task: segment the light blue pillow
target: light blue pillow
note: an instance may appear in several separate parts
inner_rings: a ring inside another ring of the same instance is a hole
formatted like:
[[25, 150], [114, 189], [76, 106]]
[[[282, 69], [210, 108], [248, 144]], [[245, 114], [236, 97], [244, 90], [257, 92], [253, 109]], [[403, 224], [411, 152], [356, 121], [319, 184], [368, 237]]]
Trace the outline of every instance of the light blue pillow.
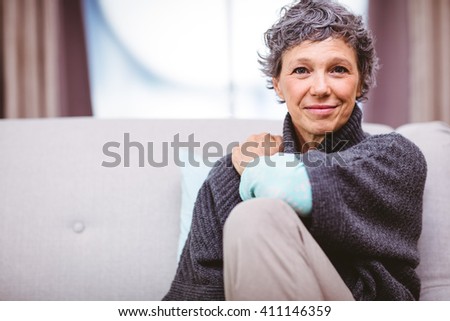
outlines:
[[190, 157], [195, 161], [192, 165], [189, 161], [189, 154], [187, 149], [180, 149], [180, 161], [186, 165], [184, 167], [180, 167], [181, 171], [181, 202], [180, 225], [180, 231], [178, 245], [177, 259], [179, 259], [190, 230], [194, 205], [198, 192], [212, 167], [211, 164], [221, 158], [215, 158], [209, 157], [207, 162], [204, 161], [201, 154], [195, 153]]

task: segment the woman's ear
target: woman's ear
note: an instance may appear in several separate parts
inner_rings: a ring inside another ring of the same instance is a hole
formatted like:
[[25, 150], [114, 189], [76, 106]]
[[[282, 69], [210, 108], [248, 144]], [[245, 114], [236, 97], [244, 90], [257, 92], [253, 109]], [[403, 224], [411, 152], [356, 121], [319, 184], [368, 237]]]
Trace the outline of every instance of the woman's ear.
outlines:
[[279, 82], [279, 78], [273, 77], [272, 80], [273, 87], [276, 93], [280, 99], [280, 100], [285, 101], [284, 96], [281, 89], [280, 90]]
[[356, 95], [356, 98], [360, 98], [362, 95], [362, 81], [360, 80], [358, 84]]

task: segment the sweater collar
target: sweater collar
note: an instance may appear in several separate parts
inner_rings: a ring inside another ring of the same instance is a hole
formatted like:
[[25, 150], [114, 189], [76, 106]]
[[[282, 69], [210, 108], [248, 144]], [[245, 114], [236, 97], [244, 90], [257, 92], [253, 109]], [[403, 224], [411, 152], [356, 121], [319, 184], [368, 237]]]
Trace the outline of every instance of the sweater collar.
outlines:
[[[326, 153], [341, 151], [353, 146], [362, 141], [365, 137], [365, 133], [363, 132], [361, 124], [362, 120], [362, 112], [356, 104], [352, 113], [346, 124], [341, 128], [335, 132], [326, 133], [324, 141], [317, 147], [317, 149]], [[288, 112], [284, 121], [283, 132], [284, 152], [289, 153], [297, 153], [299, 152], [297, 148], [299, 140], [295, 133], [294, 125], [291, 116]]]

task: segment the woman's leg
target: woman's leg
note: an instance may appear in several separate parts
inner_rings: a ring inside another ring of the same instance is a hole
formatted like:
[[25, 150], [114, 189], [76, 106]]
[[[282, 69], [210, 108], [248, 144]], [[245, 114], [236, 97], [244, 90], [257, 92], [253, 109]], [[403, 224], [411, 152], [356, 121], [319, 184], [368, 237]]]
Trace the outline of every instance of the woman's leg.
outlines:
[[327, 257], [290, 206], [281, 200], [257, 198], [240, 203], [231, 213], [225, 224], [224, 231], [224, 270], [225, 296], [227, 300], [353, 300], [353, 296]]

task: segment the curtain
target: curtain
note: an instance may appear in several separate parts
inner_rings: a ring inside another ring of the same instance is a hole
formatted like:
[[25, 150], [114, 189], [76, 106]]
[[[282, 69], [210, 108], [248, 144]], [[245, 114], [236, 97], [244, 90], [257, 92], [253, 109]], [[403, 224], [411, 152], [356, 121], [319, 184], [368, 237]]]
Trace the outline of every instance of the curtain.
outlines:
[[409, 9], [410, 47], [411, 52], [410, 61], [411, 76], [410, 81], [411, 92], [410, 101], [410, 121], [422, 121], [441, 120], [450, 123], [450, 4], [450, 0], [409, 0]]
[[369, 0], [369, 26], [376, 39], [376, 48], [380, 61], [381, 67], [377, 79], [377, 87], [373, 89], [369, 96], [369, 100], [364, 106], [364, 121], [382, 123], [395, 127], [410, 122], [415, 122], [439, 120], [450, 123], [450, 0]]
[[375, 39], [375, 46], [380, 62], [381, 67], [377, 76], [377, 86], [370, 92], [368, 101], [364, 106], [364, 121], [386, 124], [394, 128], [406, 123], [409, 121], [409, 94], [410, 96], [409, 84], [410, 70], [408, 64], [408, 46], [407, 0], [370, 0], [369, 5], [369, 27], [373, 32]]
[[1, 107], [0, 112], [2, 118], [47, 117], [70, 116], [87, 116], [92, 115], [91, 109], [86, 50], [84, 38], [83, 20], [80, 0], [0, 0], [0, 44], [2, 54], [0, 64], [1, 79], [0, 88]]

